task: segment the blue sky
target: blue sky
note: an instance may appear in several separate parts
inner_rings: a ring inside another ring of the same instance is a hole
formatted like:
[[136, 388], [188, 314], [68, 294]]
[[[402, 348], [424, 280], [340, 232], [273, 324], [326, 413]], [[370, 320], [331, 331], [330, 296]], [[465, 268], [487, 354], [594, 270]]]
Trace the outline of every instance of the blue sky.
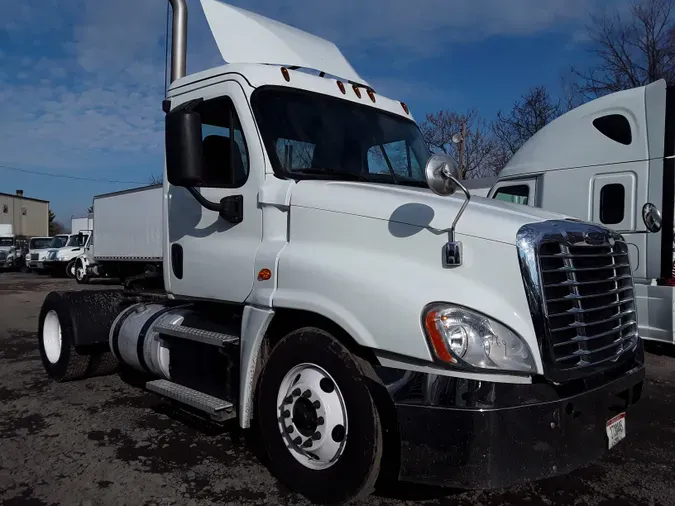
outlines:
[[[166, 2], [161, 0], [0, 0], [0, 165], [81, 178], [98, 178], [121, 182], [113, 183], [42, 176], [0, 168], [0, 192], [10, 193], [22, 188], [27, 196], [49, 200], [57, 218], [68, 224], [70, 216], [84, 213], [94, 195], [146, 184], [151, 174], [160, 174], [163, 164], [163, 116], [160, 105], [163, 96]], [[559, 93], [561, 77], [571, 63], [585, 64], [584, 29], [590, 14], [603, 5], [613, 7], [619, 2], [590, 0], [341, 0], [230, 0], [235, 4], [335, 41], [359, 73], [380, 93], [407, 102], [418, 120], [441, 108], [463, 111], [475, 106], [489, 120], [500, 109], [507, 109], [530, 87], [542, 84]], [[222, 63], [198, 1], [190, 0], [188, 73]]]

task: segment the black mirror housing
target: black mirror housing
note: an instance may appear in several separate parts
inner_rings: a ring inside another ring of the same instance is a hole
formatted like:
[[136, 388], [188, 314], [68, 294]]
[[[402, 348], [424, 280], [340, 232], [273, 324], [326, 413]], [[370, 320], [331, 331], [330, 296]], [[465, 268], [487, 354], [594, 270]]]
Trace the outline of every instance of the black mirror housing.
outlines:
[[165, 118], [165, 136], [167, 175], [168, 182], [173, 185], [183, 187], [199, 186], [203, 182], [202, 137], [201, 116], [189, 107], [179, 107], [168, 113]]

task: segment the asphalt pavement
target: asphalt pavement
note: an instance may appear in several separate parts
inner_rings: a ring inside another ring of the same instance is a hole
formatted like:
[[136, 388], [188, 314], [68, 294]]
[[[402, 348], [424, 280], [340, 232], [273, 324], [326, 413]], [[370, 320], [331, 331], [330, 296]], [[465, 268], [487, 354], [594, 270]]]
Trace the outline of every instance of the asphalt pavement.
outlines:
[[[72, 281], [31, 274], [0, 273], [0, 504], [8, 506], [86, 505], [143, 506], [175, 505], [198, 506], [222, 504], [301, 505], [308, 502], [282, 487], [261, 463], [252, 434], [233, 427], [220, 428], [174, 413], [166, 403], [116, 375], [60, 384], [50, 382], [43, 370], [38, 353], [36, 332], [39, 308], [47, 292], [82, 288]], [[599, 461], [565, 476], [505, 490], [482, 492], [462, 492], [426, 487], [401, 486], [379, 492], [366, 502], [372, 505], [426, 504], [471, 506], [494, 505], [664, 506], [675, 504], [675, 481], [672, 477], [672, 457], [675, 453], [675, 431], [673, 397], [675, 387], [675, 353], [670, 347], [649, 347], [647, 380], [641, 401], [627, 416], [627, 438]]]

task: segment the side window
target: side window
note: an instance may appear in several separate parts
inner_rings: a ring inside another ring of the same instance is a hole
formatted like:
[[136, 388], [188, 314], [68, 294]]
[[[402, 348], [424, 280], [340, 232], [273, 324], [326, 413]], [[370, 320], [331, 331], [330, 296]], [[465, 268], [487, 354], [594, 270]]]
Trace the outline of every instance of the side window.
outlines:
[[620, 223], [624, 220], [625, 212], [625, 189], [623, 185], [619, 183], [611, 183], [603, 186], [600, 191], [600, 220], [602, 224], [613, 225]]
[[373, 146], [369, 149], [367, 154], [368, 172], [372, 174], [390, 174], [390, 167], [397, 176], [413, 178], [418, 179], [423, 176], [420, 164], [409, 144], [405, 141], [401, 140], [382, 145]]
[[232, 102], [228, 97], [221, 97], [203, 102], [196, 110], [200, 115], [202, 123], [203, 153], [203, 159], [205, 179], [203, 186], [212, 187], [240, 187], [247, 181], [249, 172], [249, 162], [247, 148], [242, 129]]
[[504, 201], [527, 205], [529, 197], [529, 185], [513, 185], [511, 186], [505, 186], [497, 190], [493, 198]]
[[276, 143], [276, 151], [278, 159], [285, 170], [303, 169], [312, 168], [313, 166], [314, 153], [316, 145], [312, 143], [289, 139], [279, 138]]

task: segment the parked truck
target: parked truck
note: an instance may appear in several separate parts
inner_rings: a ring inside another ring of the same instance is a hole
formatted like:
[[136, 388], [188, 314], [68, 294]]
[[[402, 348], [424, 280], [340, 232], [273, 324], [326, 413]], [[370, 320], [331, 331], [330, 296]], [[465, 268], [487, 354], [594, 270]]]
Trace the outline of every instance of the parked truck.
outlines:
[[93, 213], [91, 213], [85, 217], [71, 217], [71, 233], [76, 233], [80, 231], [93, 231], [94, 227]]
[[516, 153], [489, 190], [489, 197], [563, 213], [612, 228], [625, 237], [635, 282], [635, 293], [640, 335], [643, 339], [675, 344], [675, 292], [674, 257], [675, 135], [675, 88], [669, 88], [663, 79], [652, 84], [611, 94], [589, 102], [559, 117], [537, 133]]
[[96, 225], [93, 229], [93, 238], [87, 245], [83, 254], [76, 259], [73, 266], [73, 275], [80, 284], [88, 283], [90, 279], [103, 277], [120, 279], [123, 284], [145, 287], [156, 286], [162, 279], [162, 229], [163, 188], [161, 184], [94, 196], [92, 225], [96, 219]]
[[243, 429], [257, 424], [273, 475], [314, 502], [342, 503], [371, 493], [379, 477], [467, 488], [500, 487], [568, 472], [601, 456], [627, 435], [631, 407], [640, 397], [644, 374], [644, 352], [636, 327], [633, 283], [625, 238], [608, 228], [538, 209], [471, 197], [458, 180], [457, 164], [447, 155], [430, 155], [407, 104], [381, 96], [356, 72], [333, 43], [285, 25], [214, 0], [200, 1], [226, 65], [185, 76], [187, 9], [184, 0], [173, 0], [171, 84], [164, 99], [166, 163], [162, 203], [162, 257], [165, 294], [105, 290], [49, 293], [39, 315], [39, 348], [46, 373], [57, 382], [111, 372], [117, 363], [148, 375], [146, 389], [217, 422], [234, 418]]
[[40, 272], [44, 271], [44, 263], [48, 254], [50, 246], [52, 243], [53, 238], [45, 236], [46, 237], [33, 237], [28, 241], [27, 266], [33, 272]]
[[25, 265], [27, 245], [25, 238], [16, 236], [12, 224], [0, 224], [0, 270], [17, 270], [22, 269]]
[[81, 231], [77, 233], [65, 234], [58, 234], [53, 236], [47, 252], [42, 261], [38, 260], [36, 269], [48, 271], [53, 276], [58, 276], [73, 275], [74, 260], [81, 255], [88, 244], [91, 235], [89, 231]]

